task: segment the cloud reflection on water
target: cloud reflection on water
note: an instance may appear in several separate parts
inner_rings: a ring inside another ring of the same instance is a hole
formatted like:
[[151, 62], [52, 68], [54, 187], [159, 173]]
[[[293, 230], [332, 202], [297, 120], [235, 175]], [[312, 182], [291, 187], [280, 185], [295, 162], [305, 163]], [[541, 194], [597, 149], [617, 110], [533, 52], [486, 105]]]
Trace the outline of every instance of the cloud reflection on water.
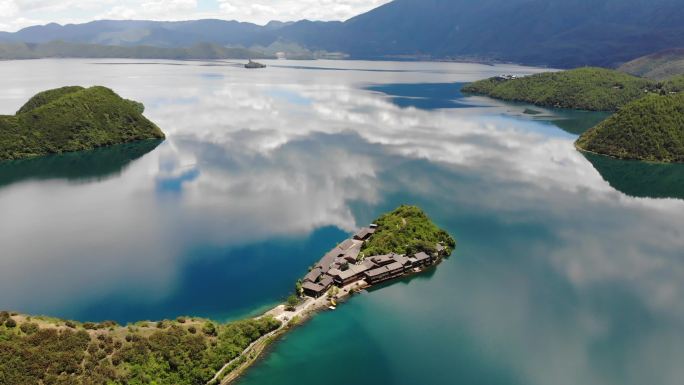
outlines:
[[[278, 237], [303, 237], [322, 227], [333, 226], [350, 231], [395, 201], [418, 202], [460, 237], [465, 258], [444, 267], [454, 276], [434, 305], [415, 297], [410, 302], [427, 308], [448, 303], [461, 310], [450, 316], [478, 342], [497, 346], [488, 358], [519, 371], [528, 384], [612, 383], [616, 370], [605, 380], [595, 365], [625, 365], [659, 357], [641, 368], [658, 369], [662, 384], [674, 384], [682, 370], [666, 354], [681, 354], [684, 320], [684, 264], [682, 253], [684, 200], [631, 198], [614, 190], [572, 145], [573, 138], [542, 122], [503, 116], [509, 107], [497, 106], [429, 111], [396, 106], [390, 99], [360, 87], [372, 82], [428, 77], [432, 81], [463, 81], [474, 74], [349, 73], [280, 69], [260, 75], [235, 73], [236, 68], [220, 68], [222, 76], [178, 77], [177, 85], [159, 84], [146, 70], [128, 66], [127, 71], [142, 71], [152, 84], [144, 89], [115, 77], [126, 96], [145, 100], [149, 116], [169, 133], [169, 140], [152, 153], [131, 164], [119, 178], [77, 185], [65, 181], [23, 182], [0, 189], [0, 225], [12, 231], [0, 233], [4, 267], [0, 273], [0, 304], [27, 305], [53, 312], [101, 302], [112, 295], [128, 298], [137, 305], [154, 304], [193, 287], [181, 286], [183, 267], [198, 257], [192, 251], [201, 244], [227, 249], [246, 247]], [[602, 345], [615, 349], [617, 336], [628, 342], [625, 355], [601, 354]], [[246, 290], [266, 279], [258, 276], [240, 287]], [[634, 373], [634, 385], [653, 370]], [[549, 356], [566, 364], [549, 367]], [[229, 267], [238, 268], [242, 262], [237, 258]], [[396, 302], [413, 298], [409, 292]], [[358, 206], [371, 208], [360, 215]]]

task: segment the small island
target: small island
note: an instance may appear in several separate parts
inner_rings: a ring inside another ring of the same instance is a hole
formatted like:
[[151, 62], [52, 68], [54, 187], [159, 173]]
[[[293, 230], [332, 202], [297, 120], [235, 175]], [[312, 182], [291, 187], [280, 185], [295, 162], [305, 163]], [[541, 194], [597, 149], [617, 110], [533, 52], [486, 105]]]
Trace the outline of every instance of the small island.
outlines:
[[360, 230], [325, 254], [296, 285], [295, 293], [286, 302], [256, 318], [222, 324], [207, 319], [184, 317], [156, 322], [143, 321], [123, 326], [111, 321], [97, 323], [68, 321], [46, 317], [39, 317], [4, 311], [0, 313], [0, 372], [7, 384], [105, 384], [109, 385], [142, 384], [206, 385], [227, 384], [236, 379], [257, 360], [267, 347], [280, 336], [318, 312], [337, 306], [348, 297], [374, 285], [425, 271], [437, 265], [455, 249], [456, 242], [448, 233], [434, 224], [421, 209], [414, 206], [401, 206], [392, 212], [381, 216], [371, 225]]
[[0, 161], [95, 149], [99, 147], [151, 139], [159, 140], [165, 137], [160, 128], [143, 116], [144, 106], [140, 103], [122, 98], [113, 91], [105, 87], [98, 86], [87, 88], [75, 86], [55, 89], [42, 92], [33, 97], [13, 116], [0, 115]]

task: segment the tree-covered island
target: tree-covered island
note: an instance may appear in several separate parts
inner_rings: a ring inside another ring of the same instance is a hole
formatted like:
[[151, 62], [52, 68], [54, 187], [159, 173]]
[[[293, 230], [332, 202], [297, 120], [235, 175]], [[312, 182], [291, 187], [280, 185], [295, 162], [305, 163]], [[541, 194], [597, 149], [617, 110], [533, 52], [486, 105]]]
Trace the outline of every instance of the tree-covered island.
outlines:
[[33, 157], [61, 153], [88, 150], [100, 147], [150, 139], [164, 139], [164, 134], [156, 125], [143, 116], [144, 106], [140, 103], [122, 98], [110, 89], [99, 86], [87, 88], [74, 86], [55, 89], [42, 92], [34, 96], [14, 115], [0, 115], [0, 161]]

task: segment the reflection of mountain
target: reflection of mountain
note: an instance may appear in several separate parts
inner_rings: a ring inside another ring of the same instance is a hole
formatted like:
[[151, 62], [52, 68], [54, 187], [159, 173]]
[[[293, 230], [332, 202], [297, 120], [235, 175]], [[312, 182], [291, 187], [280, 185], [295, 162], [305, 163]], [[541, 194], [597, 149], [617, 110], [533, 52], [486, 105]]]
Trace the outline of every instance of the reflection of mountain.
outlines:
[[[458, 108], [469, 108], [476, 107], [479, 102], [471, 97], [463, 95], [460, 90], [465, 83], [426, 83], [400, 84], [383, 84], [366, 87], [367, 90], [382, 93], [390, 97], [390, 101], [398, 107], [403, 108], [412, 107], [427, 111], [439, 109]], [[486, 98], [488, 99], [482, 104], [492, 106], [505, 106], [508, 115], [526, 115], [537, 121], [548, 121], [564, 131], [574, 135], [580, 135], [590, 128], [598, 124], [611, 114], [603, 112], [582, 111], [563, 109], [551, 109], [534, 106], [528, 103], [510, 102]], [[461, 102], [469, 98], [468, 102]]]
[[671, 198], [684, 199], [684, 164], [663, 164], [621, 160], [589, 153], [584, 153], [585, 157], [589, 160], [605, 180], [614, 188], [630, 196], [654, 198]]
[[552, 123], [564, 131], [576, 135], [580, 135], [589, 129], [595, 126], [607, 118], [611, 114], [603, 112], [580, 111], [570, 110], [553, 110], [560, 118], [552, 121]]
[[131, 162], [154, 150], [162, 141], [158, 140], [148, 140], [139, 142], [119, 145], [87, 151], [61, 154], [37, 158], [4, 162], [0, 163], [0, 187], [28, 179], [60, 179], [77, 180], [100, 179], [120, 172]]

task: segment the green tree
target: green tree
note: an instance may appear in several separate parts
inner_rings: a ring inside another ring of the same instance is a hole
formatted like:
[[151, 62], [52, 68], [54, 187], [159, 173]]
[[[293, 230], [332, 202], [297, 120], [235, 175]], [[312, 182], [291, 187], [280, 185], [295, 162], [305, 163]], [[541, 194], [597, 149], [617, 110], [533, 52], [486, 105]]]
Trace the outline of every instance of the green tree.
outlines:
[[294, 311], [299, 303], [300, 302], [298, 297], [297, 296], [293, 294], [288, 297], [286, 303], [286, 310], [290, 311]]

